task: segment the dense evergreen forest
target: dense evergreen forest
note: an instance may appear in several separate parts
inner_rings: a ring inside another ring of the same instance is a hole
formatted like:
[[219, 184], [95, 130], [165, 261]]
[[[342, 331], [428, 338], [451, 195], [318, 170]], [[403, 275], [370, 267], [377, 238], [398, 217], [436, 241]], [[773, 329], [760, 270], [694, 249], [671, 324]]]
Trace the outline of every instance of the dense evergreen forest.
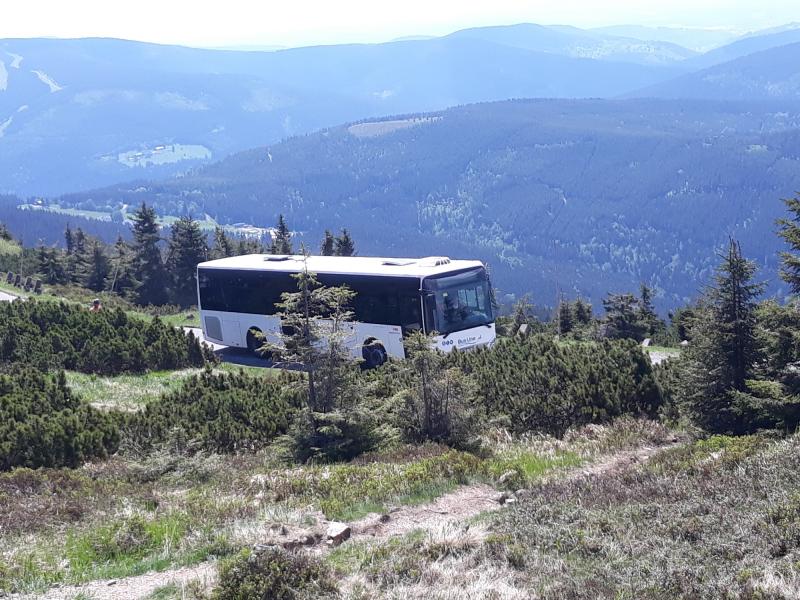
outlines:
[[[797, 130], [800, 115], [792, 105], [650, 100], [603, 101], [527, 100], [472, 105], [426, 115], [334, 128], [239, 154], [178, 179], [154, 183], [139, 182], [60, 198], [62, 204], [88, 208], [147, 202], [165, 214], [209, 214], [220, 222], [273, 223], [282, 212], [296, 230], [316, 240], [326, 227], [349, 226], [363, 254], [399, 256], [445, 255], [481, 258], [490, 264], [496, 285], [504, 292], [532, 292], [536, 304], [555, 305], [561, 295], [589, 297], [596, 305], [607, 291], [623, 292], [646, 282], [654, 291], [654, 304], [662, 310], [685, 304], [713, 273], [715, 252], [725, 246], [728, 234], [736, 236], [771, 281], [776, 281], [778, 245], [772, 225], [782, 210], [778, 199], [793, 194], [800, 144]], [[768, 291], [786, 296], [788, 289], [775, 282]]]

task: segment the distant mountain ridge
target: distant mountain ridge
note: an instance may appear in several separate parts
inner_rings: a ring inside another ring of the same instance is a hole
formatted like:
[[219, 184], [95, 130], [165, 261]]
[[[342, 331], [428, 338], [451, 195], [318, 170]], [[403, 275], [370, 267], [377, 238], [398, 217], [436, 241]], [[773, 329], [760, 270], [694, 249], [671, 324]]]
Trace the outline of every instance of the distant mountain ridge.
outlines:
[[689, 63], [692, 69], [700, 69], [707, 68], [738, 59], [756, 53], [800, 42], [800, 27], [790, 27], [786, 29], [773, 30], [755, 35], [746, 36], [729, 44], [692, 58]]
[[[53, 194], [143, 176], [156, 177], [180, 173], [193, 166], [237, 151], [336, 123], [377, 115], [432, 110], [465, 103], [520, 97], [610, 97], [669, 78], [681, 72], [664, 66], [596, 60], [543, 52], [471, 37], [452, 37], [382, 44], [300, 48], [270, 52], [237, 52], [204, 50], [104, 39], [68, 40], [0, 40], [0, 75], [4, 88], [0, 93], [0, 191], [24, 194]], [[155, 147], [176, 145], [197, 148], [189, 158], [162, 156], [157, 164], [134, 166], [119, 160], [121, 154], [152, 151]]]
[[461, 30], [446, 37], [478, 39], [504, 45], [530, 50], [574, 57], [652, 65], [674, 65], [696, 55], [696, 52], [672, 43], [657, 41], [645, 41], [565, 26], [545, 26], [524, 23], [510, 26], [483, 27]]
[[596, 28], [591, 30], [599, 33], [648, 41], [659, 41], [668, 42], [698, 52], [705, 52], [730, 43], [738, 38], [739, 34], [733, 31], [724, 29], [712, 29], [681, 27], [651, 27], [635, 25], [619, 25]]
[[[0, 40], [0, 192], [28, 195], [53, 195], [140, 178], [153, 179], [179, 175], [232, 153], [340, 123], [389, 115], [432, 111], [465, 104], [519, 98], [605, 98], [644, 95], [669, 98], [686, 96], [719, 99], [749, 99], [792, 98], [796, 71], [790, 60], [759, 66], [756, 51], [770, 50], [800, 36], [800, 31], [792, 28], [749, 37], [701, 56], [670, 42], [637, 39], [600, 30], [582, 30], [570, 26], [519, 25], [467, 29], [442, 37], [384, 43], [310, 47], [260, 52], [208, 50], [107, 39], [56, 40], [52, 39]], [[711, 64], [717, 71], [691, 77]]]

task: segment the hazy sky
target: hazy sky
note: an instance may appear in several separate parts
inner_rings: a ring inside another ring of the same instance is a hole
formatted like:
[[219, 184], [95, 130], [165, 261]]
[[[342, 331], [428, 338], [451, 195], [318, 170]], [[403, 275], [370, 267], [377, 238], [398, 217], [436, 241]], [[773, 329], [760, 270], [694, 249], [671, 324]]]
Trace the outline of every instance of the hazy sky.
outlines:
[[419, 34], [438, 35], [469, 26], [526, 22], [568, 24], [583, 27], [633, 23], [637, 24], [718, 27], [749, 31], [800, 20], [800, 0], [391, 0], [249, 0], [4, 0], [0, 29], [0, 37], [56, 36], [61, 37], [106, 36], [157, 42], [207, 46], [246, 44], [300, 45], [326, 43], [385, 41], [396, 37]]

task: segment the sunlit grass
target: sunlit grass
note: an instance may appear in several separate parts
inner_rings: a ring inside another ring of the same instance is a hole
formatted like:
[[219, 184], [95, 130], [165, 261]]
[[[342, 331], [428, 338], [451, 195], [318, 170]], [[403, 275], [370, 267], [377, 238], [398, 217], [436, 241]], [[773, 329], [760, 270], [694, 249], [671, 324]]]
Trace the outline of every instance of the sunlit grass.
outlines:
[[74, 372], [67, 372], [67, 381], [70, 387], [81, 397], [96, 406], [107, 409], [130, 410], [137, 410], [150, 401], [156, 400], [164, 393], [177, 388], [185, 379], [194, 374], [199, 373], [200, 369], [185, 369], [177, 371], [161, 371], [138, 375], [101, 376]]
[[21, 255], [21, 248], [18, 243], [0, 238], [0, 254], [4, 255], [17, 256]]

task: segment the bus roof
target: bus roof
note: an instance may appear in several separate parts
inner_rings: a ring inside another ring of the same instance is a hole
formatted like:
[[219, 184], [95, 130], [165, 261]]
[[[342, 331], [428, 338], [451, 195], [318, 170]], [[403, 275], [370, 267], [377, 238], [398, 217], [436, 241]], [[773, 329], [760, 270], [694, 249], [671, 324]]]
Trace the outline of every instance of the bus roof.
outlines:
[[[315, 256], [308, 256], [308, 271], [315, 273], [338, 273], [354, 275], [395, 276], [422, 278], [472, 268], [483, 267], [483, 263], [476, 260], [452, 260], [446, 257], [406, 258]], [[299, 272], [303, 266], [303, 255], [284, 255], [250, 254], [199, 263], [198, 268], [271, 271], [284, 272]]]

